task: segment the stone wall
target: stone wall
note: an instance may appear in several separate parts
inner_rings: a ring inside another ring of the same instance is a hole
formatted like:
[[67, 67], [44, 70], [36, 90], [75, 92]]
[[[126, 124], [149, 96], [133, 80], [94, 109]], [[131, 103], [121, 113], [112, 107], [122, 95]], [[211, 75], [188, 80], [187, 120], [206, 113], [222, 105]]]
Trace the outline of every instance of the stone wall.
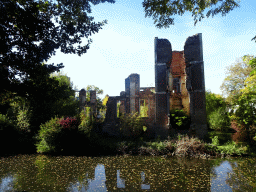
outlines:
[[186, 66], [186, 73], [187, 77], [186, 86], [190, 96], [190, 106], [191, 124], [191, 128], [199, 138], [203, 138], [206, 136], [207, 132], [206, 107], [205, 94], [204, 67], [203, 55], [202, 38], [202, 34], [200, 33], [193, 36], [187, 38], [184, 48], [184, 54]]
[[186, 73], [185, 68], [186, 68], [184, 55], [184, 51], [173, 51], [172, 54], [172, 59], [170, 63], [169, 62], [170, 67], [169, 80], [170, 102], [170, 109], [180, 109], [184, 110], [187, 114], [190, 114], [189, 101], [189, 95], [186, 86]]
[[207, 132], [205, 98], [204, 66], [203, 59], [202, 35], [200, 33], [187, 38], [184, 48], [184, 51], [172, 51], [171, 43], [166, 39], [159, 39], [156, 37], [154, 41], [155, 63], [155, 93], [144, 88], [140, 92], [140, 77], [137, 73], [129, 75], [125, 80], [125, 92], [121, 92], [120, 96], [110, 97], [107, 106], [106, 122], [116, 121], [117, 117], [116, 110], [117, 101], [121, 101], [120, 110], [121, 113], [129, 114], [131, 113], [140, 112], [140, 98], [148, 107], [148, 117], [144, 119], [151, 125], [150, 129], [160, 136], [167, 137], [169, 133], [168, 117], [170, 109], [182, 109], [190, 115], [192, 121], [190, 129], [191, 132], [195, 131], [196, 135], [200, 138], [204, 138]]

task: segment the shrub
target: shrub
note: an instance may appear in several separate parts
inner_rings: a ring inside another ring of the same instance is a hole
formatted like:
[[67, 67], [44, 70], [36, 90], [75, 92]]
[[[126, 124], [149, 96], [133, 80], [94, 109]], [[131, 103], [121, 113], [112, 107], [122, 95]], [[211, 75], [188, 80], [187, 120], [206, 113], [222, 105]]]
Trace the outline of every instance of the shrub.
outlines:
[[56, 117], [55, 117], [43, 124], [41, 124], [39, 132], [38, 137], [39, 142], [36, 144], [37, 148], [37, 152], [42, 153], [58, 152], [57, 151], [56, 147], [57, 143], [57, 137], [61, 132], [61, 128], [60, 119]]
[[32, 136], [28, 134], [23, 132], [25, 131], [18, 128], [17, 129], [16, 123], [8, 118], [6, 115], [0, 114], [0, 145], [2, 146], [1, 151], [0, 153], [5, 154], [14, 153], [19, 152], [17, 153], [24, 152], [28, 152], [31, 148], [33, 146], [31, 137], [29, 136]]
[[120, 126], [120, 130], [123, 136], [128, 136], [128, 137], [132, 136], [136, 138], [140, 136], [144, 132], [143, 129], [143, 122], [142, 122], [140, 117], [137, 112], [134, 114], [122, 115], [120, 118], [121, 125]]
[[218, 131], [213, 130], [208, 132], [209, 138], [209, 142], [215, 137], [217, 136], [218, 138], [219, 145], [223, 145], [224, 144], [228, 141], [231, 141], [232, 139], [232, 133], [229, 133]]
[[176, 110], [171, 110], [170, 113], [170, 126], [171, 124], [172, 128], [176, 128], [181, 130], [185, 129], [189, 129], [190, 123], [191, 121], [189, 116], [182, 110], [174, 109]]
[[217, 146], [218, 150], [221, 154], [236, 155], [240, 155], [248, 153], [247, 152], [247, 148], [246, 146], [242, 146], [244, 147], [237, 145], [234, 141], [230, 141], [225, 144], [226, 145], [221, 146]]
[[206, 145], [199, 140], [199, 139], [192, 137], [191, 138], [187, 136], [182, 136], [180, 140], [177, 140], [175, 152], [176, 155], [181, 156], [191, 156], [203, 154], [207, 152], [208, 151], [205, 146]]
[[219, 141], [218, 136], [214, 136], [214, 138], [212, 138], [212, 144], [216, 146], [220, 145], [219, 144]]
[[155, 150], [162, 151], [166, 148], [166, 143], [164, 142], [153, 142], [149, 144], [148, 144], [151, 148]]
[[60, 118], [62, 119], [56, 117], [45, 123], [40, 126], [40, 130], [38, 135], [37, 152], [42, 153], [49, 153], [76, 154], [81, 152], [81, 146], [83, 147], [90, 143], [88, 141], [90, 135], [90, 131], [93, 126], [92, 120], [81, 113], [81, 119], [77, 119], [72, 117]]
[[28, 132], [32, 131], [30, 129], [30, 113], [28, 109], [23, 109], [25, 108], [21, 109], [18, 111], [17, 120], [17, 124], [18, 128], [27, 132]]
[[95, 118], [93, 117], [89, 117], [88, 113], [85, 111], [81, 111], [80, 116], [80, 123], [78, 127], [79, 132], [81, 132], [83, 134], [88, 136], [89, 138], [92, 128], [93, 130], [93, 127], [95, 123]]
[[216, 152], [227, 155], [239, 155], [246, 154], [247, 152], [247, 147], [245, 146], [240, 146], [233, 141], [229, 141], [222, 145], [220, 145], [219, 138], [218, 136], [214, 136], [216, 137], [212, 138], [212, 148], [214, 148]]
[[61, 124], [62, 128], [67, 129], [77, 129], [78, 127], [78, 122], [76, 118], [72, 118], [68, 117], [64, 119], [63, 118], [60, 122], [60, 126]]
[[14, 128], [14, 125], [11, 121], [6, 115], [0, 114], [0, 131], [3, 131], [7, 129], [11, 129]]
[[230, 118], [228, 114], [225, 109], [221, 108], [218, 109], [210, 114], [209, 117], [209, 122], [210, 128], [216, 130], [221, 131], [225, 131], [230, 128], [231, 124], [230, 122]]

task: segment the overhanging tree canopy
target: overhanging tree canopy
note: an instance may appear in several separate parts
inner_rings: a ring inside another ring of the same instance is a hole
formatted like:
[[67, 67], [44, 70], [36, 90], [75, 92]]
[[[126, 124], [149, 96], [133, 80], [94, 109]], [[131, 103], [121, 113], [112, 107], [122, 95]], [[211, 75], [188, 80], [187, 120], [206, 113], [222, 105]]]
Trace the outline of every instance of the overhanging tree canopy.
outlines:
[[66, 53], [71, 53], [81, 55], [87, 52], [92, 39], [88, 39], [87, 45], [82, 45], [82, 38], [87, 38], [93, 33], [98, 32], [107, 21], [96, 23], [92, 20], [95, 19], [87, 14], [91, 12], [91, 4], [95, 5], [106, 2], [114, 3], [114, 0], [59, 0], [51, 1], [43, 0], [2, 0], [0, 3], [0, 10], [1, 14], [0, 19], [0, 73], [1, 82], [0, 93], [2, 94], [8, 91], [13, 91], [17, 92], [22, 89], [22, 82], [37, 75], [38, 68], [42, 68], [45, 73], [49, 74], [63, 68], [63, 64], [42, 65], [42, 62], [46, 61], [54, 54], [56, 50], [60, 48], [61, 52]]
[[[174, 25], [174, 20], [173, 15], [183, 15], [186, 11], [191, 12], [195, 22], [194, 23], [196, 26], [196, 23], [206, 17], [214, 16], [220, 14], [224, 16], [231, 11], [239, 6], [240, 0], [144, 0], [142, 4], [144, 8], [145, 13], [145, 17], [152, 17], [157, 28], [163, 28], [163, 27], [167, 28], [171, 25]], [[256, 35], [255, 37], [251, 40], [256, 40]]]

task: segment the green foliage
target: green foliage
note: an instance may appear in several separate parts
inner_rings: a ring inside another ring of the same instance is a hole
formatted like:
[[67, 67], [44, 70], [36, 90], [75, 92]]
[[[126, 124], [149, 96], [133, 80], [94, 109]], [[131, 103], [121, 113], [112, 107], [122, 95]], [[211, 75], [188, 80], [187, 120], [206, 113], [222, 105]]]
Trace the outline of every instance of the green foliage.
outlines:
[[148, 143], [148, 147], [152, 148], [152, 149], [160, 151], [164, 151], [166, 147], [166, 142], [150, 142], [152, 143]]
[[86, 88], [87, 91], [96, 91], [96, 96], [103, 94], [103, 90], [98, 87], [94, 85], [88, 85]]
[[173, 128], [182, 129], [188, 129], [190, 125], [190, 123], [191, 121], [189, 116], [182, 110], [175, 109], [170, 111], [170, 124]]
[[224, 98], [220, 95], [213, 93], [209, 90], [208, 89], [205, 93], [206, 99], [206, 112], [208, 116], [213, 112], [220, 108], [225, 109], [226, 109], [227, 105], [228, 105], [226, 101], [225, 103], [225, 98]]
[[17, 125], [20, 129], [28, 131], [30, 131], [30, 115], [31, 117], [29, 110], [27, 109], [23, 109], [25, 110], [19, 110], [17, 118]]
[[223, 2], [220, 0], [205, 0], [195, 1], [191, 0], [177, 1], [172, 1], [164, 0], [166, 1], [150, 0], [144, 0], [142, 4], [144, 8], [145, 12], [145, 17], [150, 17], [152, 16], [154, 20], [154, 23], [157, 23], [156, 27], [160, 28], [164, 27], [167, 28], [171, 25], [174, 25], [174, 18], [170, 18], [173, 16], [179, 14], [177, 15], [182, 15], [187, 11], [191, 12], [195, 22], [194, 21], [195, 26], [197, 22], [203, 20], [201, 19], [205, 18], [204, 11], [208, 10], [206, 14], [207, 17], [213, 16], [221, 13], [223, 17], [224, 16], [232, 10], [237, 7], [239, 7], [239, 4], [235, 1], [237, 0], [225, 0], [227, 1]]
[[[97, 23], [93, 21], [93, 17], [88, 15], [91, 11], [91, 4], [96, 5], [100, 3], [107, 2], [114, 3], [114, 0], [92, 1], [75, 1], [71, 3], [66, 1], [49, 1], [45, 0], [39, 1], [29, 1], [25, 0], [19, 1], [10, 0], [10, 1], [0, 1], [1, 19], [0, 17], [1, 24], [0, 28], [1, 36], [0, 42], [1, 46], [0, 51], [1, 55], [0, 60], [0, 71], [1, 85], [0, 94], [4, 93], [8, 90], [12, 92], [18, 92], [18, 95], [23, 95], [32, 88], [28, 85], [26, 81], [39, 73], [38, 68], [42, 62], [47, 61], [55, 53], [57, 49], [61, 48], [60, 51], [64, 53], [71, 53], [79, 55], [86, 53], [92, 40], [88, 39], [88, 43], [84, 45], [81, 44], [84, 37], [88, 38], [92, 33], [97, 33], [107, 22], [106, 20]], [[63, 63], [56, 66], [50, 64], [45, 67], [44, 75], [48, 75], [52, 72], [56, 71], [63, 67]], [[44, 93], [42, 90], [40, 93]]]
[[222, 154], [235, 155], [239, 155], [246, 154], [249, 152], [247, 151], [248, 147], [246, 146], [238, 146], [234, 141], [230, 141], [228, 142], [224, 145], [223, 146], [219, 146], [217, 147], [219, 152]]
[[213, 138], [217, 136], [218, 138], [219, 145], [222, 145], [226, 143], [227, 142], [232, 140], [232, 135], [234, 134], [227, 131], [223, 132], [223, 131], [210, 130], [208, 133], [209, 134], [209, 138], [208, 142], [211, 142]]
[[245, 81], [249, 76], [253, 69], [252, 68], [248, 63], [250, 62], [248, 61], [254, 57], [250, 55], [247, 55], [249, 56], [239, 58], [236, 62], [232, 64], [227, 67], [225, 72], [226, 74], [226, 76], [220, 88], [221, 88], [222, 92], [225, 96], [227, 99], [227, 101], [232, 102], [235, 97], [239, 95], [240, 90], [244, 88], [245, 86]]
[[212, 138], [212, 144], [216, 146], [220, 145], [219, 144], [219, 141], [218, 136], [214, 136], [214, 138]]
[[230, 126], [230, 118], [228, 112], [227, 113], [228, 104], [223, 97], [217, 94], [213, 93], [212, 94], [210, 90], [206, 91], [206, 106], [207, 120], [209, 125], [211, 129], [223, 131], [226, 131]]
[[40, 141], [36, 144], [38, 153], [43, 153], [56, 152], [56, 139], [59, 133], [60, 135], [61, 131], [60, 119], [56, 117], [54, 118], [53, 118], [49, 121], [41, 125], [40, 128], [38, 136], [38, 141]]
[[8, 109], [6, 114], [15, 125], [17, 129], [19, 129], [23, 131], [29, 132], [31, 131], [30, 126], [31, 111], [29, 108], [29, 102], [25, 99], [21, 97], [17, 96], [9, 100], [9, 109]]
[[24, 152], [24, 153], [29, 152], [34, 148], [30, 145], [33, 141], [31, 135], [25, 130], [18, 127], [17, 126], [16, 122], [10, 119], [9, 119], [7, 115], [0, 114], [0, 144], [2, 147], [0, 153], [1, 154], [21, 153]]
[[209, 121], [210, 128], [216, 130], [225, 132], [223, 131], [225, 131], [229, 129], [231, 124], [230, 123], [230, 118], [228, 113], [225, 109], [221, 108], [218, 109], [210, 114], [208, 117]]
[[121, 116], [120, 111], [120, 107], [121, 103], [119, 101], [117, 104], [117, 118], [119, 118]]
[[98, 96], [103, 94], [103, 90], [98, 87], [94, 85], [88, 85], [85, 90], [87, 91], [86, 97], [86, 101], [89, 102], [90, 102], [90, 91], [96, 91], [96, 106], [98, 114], [103, 114], [105, 112], [107, 100], [108, 100], [108, 95], [106, 95], [104, 99], [104, 103], [103, 105], [103, 100]]
[[15, 94], [8, 99], [8, 104], [7, 115], [19, 129], [28, 132], [32, 132], [32, 134], [36, 134], [39, 129], [40, 124], [44, 123], [49, 120], [53, 117], [70, 116], [75, 116], [78, 111], [78, 101], [74, 99], [75, 93], [72, 88], [72, 84], [67, 76], [63, 75], [59, 73], [54, 76], [44, 79], [39, 73], [37, 77], [32, 77], [27, 83], [33, 88], [26, 96], [22, 97]]
[[229, 155], [238, 155], [247, 154], [248, 147], [246, 146], [240, 146], [233, 141], [229, 141], [222, 145], [221, 146], [219, 140], [218, 136], [214, 136], [216, 137], [212, 138], [212, 145], [216, 146], [218, 148], [216, 149], [218, 153]]
[[253, 137], [255, 136], [256, 132], [256, 121], [255, 117], [256, 113], [256, 73], [254, 73], [256, 70], [256, 63], [255, 65], [256, 60], [255, 57], [254, 57], [247, 55], [243, 57], [243, 61], [248, 64], [249, 67], [251, 67], [250, 73], [245, 79], [243, 88], [239, 90], [239, 92], [233, 99], [233, 108], [234, 110], [233, 115], [236, 121], [241, 125], [245, 127], [245, 132], [249, 142], [254, 145]]
[[78, 130], [82, 133], [88, 137], [90, 136], [91, 130], [92, 130], [94, 125], [95, 125], [95, 119], [94, 117], [90, 117], [88, 111], [87, 112], [85, 111], [81, 111], [80, 116], [80, 125], [78, 126]]
[[77, 154], [88, 152], [86, 149], [81, 151], [81, 147], [84, 147], [96, 142], [97, 136], [92, 134], [92, 130], [96, 125], [96, 120], [94, 117], [90, 117], [89, 114], [86, 114], [86, 111], [83, 111], [79, 114], [78, 119], [74, 118], [59, 118], [55, 117], [40, 126], [40, 130], [37, 137], [38, 141], [36, 145], [37, 147], [37, 152], [40, 153]]
[[[0, 130], [2, 131], [6, 129], [11, 129], [15, 127], [15, 126], [11, 121], [6, 115], [0, 114]], [[2, 135], [1, 133], [0, 135]]]
[[105, 95], [104, 100], [103, 98], [102, 105], [105, 106], [106, 106], [108, 101], [109, 95]]
[[132, 136], [136, 137], [140, 136], [143, 132], [143, 122], [141, 121], [141, 117], [137, 114], [139, 113], [133, 113], [135, 114], [122, 115], [120, 118], [121, 125], [120, 126], [120, 130], [124, 136]]
[[[51, 77], [45, 79], [41, 81], [40, 77], [36, 77], [36, 78], [30, 81], [31, 85], [34, 89], [31, 92], [28, 97], [30, 104], [29, 106], [32, 112], [31, 123], [34, 132], [36, 133], [41, 123], [44, 123], [52, 118], [56, 116], [58, 117], [67, 116], [75, 116], [78, 112], [79, 102], [75, 98], [75, 93], [72, 83], [67, 76], [60, 73], [52, 74]], [[44, 92], [42, 95], [42, 91]]]
[[140, 113], [141, 117], [148, 117], [148, 106], [146, 104], [145, 99], [143, 105], [140, 106]]

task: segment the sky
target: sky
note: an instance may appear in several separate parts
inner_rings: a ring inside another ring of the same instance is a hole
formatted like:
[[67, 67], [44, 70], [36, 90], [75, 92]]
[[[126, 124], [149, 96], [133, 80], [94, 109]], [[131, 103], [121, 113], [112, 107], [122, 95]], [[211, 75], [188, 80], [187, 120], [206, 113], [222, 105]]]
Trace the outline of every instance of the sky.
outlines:
[[[63, 63], [65, 67], [61, 71], [68, 76], [78, 90], [85, 88], [89, 85], [95, 85], [104, 91], [100, 97], [102, 98], [107, 94], [110, 96], [119, 96], [121, 91], [125, 91], [125, 79], [132, 73], [136, 73], [140, 75], [140, 87], [155, 87], [154, 56], [154, 37], [169, 39], [172, 46], [172, 50], [179, 51], [184, 50], [184, 43], [188, 37], [198, 33], [202, 33], [204, 66], [205, 84], [206, 89], [217, 94], [221, 94], [220, 87], [225, 77], [225, 68], [235, 62], [244, 55], [252, 55], [256, 56], [256, 42], [251, 40], [256, 34], [256, 5], [255, 0], [241, 0], [240, 7], [235, 9], [225, 16], [218, 15], [213, 17], [205, 18], [195, 26], [193, 18], [189, 11], [182, 16], [174, 16], [175, 25], [172, 25], [168, 28], [159, 29], [155, 27], [154, 20], [150, 17], [145, 18], [145, 13], [142, 4], [143, 0], [116, 0], [115, 4], [108, 3], [100, 4], [93, 6], [91, 15], [97, 23], [106, 19], [109, 23], [104, 25], [101, 30], [90, 37], [93, 41], [88, 52], [81, 56], [70, 54], [64, 54], [59, 51], [46, 63]], [[82, 43], [87, 44], [87, 39], [85, 38]]]

